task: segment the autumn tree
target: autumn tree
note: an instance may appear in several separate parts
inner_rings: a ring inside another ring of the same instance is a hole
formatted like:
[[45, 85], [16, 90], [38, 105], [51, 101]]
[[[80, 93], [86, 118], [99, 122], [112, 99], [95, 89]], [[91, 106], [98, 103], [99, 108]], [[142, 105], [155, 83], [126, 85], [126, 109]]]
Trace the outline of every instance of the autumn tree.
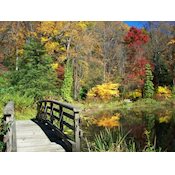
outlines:
[[33, 22], [22, 22], [18, 21], [16, 22], [1, 22], [0, 29], [0, 38], [1, 48], [1, 52], [3, 55], [3, 62], [17, 70], [18, 70], [18, 61], [23, 52], [23, 48], [29, 33], [33, 30]]
[[125, 60], [124, 47], [122, 42], [123, 40], [123, 38], [128, 29], [128, 26], [121, 22], [96, 22], [96, 25], [94, 26], [94, 30], [97, 42], [98, 50], [99, 51], [95, 53], [98, 55], [98, 59], [101, 59], [103, 63], [103, 81], [109, 81], [112, 77], [113, 74], [118, 75], [118, 74], [122, 75], [124, 68], [125, 64]]
[[[54, 60], [62, 65], [64, 64], [66, 68], [67, 67], [66, 62], [70, 59], [72, 60], [73, 72], [72, 77], [73, 75], [73, 93], [74, 99], [77, 99], [81, 85], [81, 80], [83, 76], [84, 78], [84, 70], [87, 64], [86, 65], [85, 56], [87, 59], [87, 56], [93, 45], [91, 41], [93, 37], [90, 36], [90, 33], [87, 32], [87, 29], [90, 24], [90, 22], [84, 22], [80, 21], [82, 22], [43, 22], [39, 23], [36, 32], [38, 37], [44, 45], [46, 49], [47, 52], [54, 57]], [[68, 73], [66, 70], [64, 74]], [[67, 78], [67, 75], [63, 76]]]
[[145, 47], [147, 55], [152, 61], [154, 65], [154, 73], [153, 71], [154, 77], [154, 84], [157, 86], [161, 85], [165, 85], [172, 84], [173, 80], [172, 75], [173, 70], [171, 65], [172, 61], [172, 52], [170, 44], [169, 46], [168, 44], [173, 37], [174, 37], [173, 30], [173, 23], [169, 22], [165, 22], [161, 21], [162, 22], [148, 22], [146, 26], [146, 30], [148, 31], [150, 38], [150, 39], [146, 47]]
[[150, 62], [149, 61], [146, 57], [145, 53], [144, 46], [148, 41], [149, 40], [149, 36], [148, 35], [144, 29], [138, 29], [135, 27], [131, 27], [127, 34], [125, 35], [124, 40], [126, 46], [127, 58], [127, 68], [126, 66], [127, 75], [125, 79], [126, 82], [127, 80], [129, 84], [135, 88], [142, 88], [144, 83], [145, 71], [145, 65]]

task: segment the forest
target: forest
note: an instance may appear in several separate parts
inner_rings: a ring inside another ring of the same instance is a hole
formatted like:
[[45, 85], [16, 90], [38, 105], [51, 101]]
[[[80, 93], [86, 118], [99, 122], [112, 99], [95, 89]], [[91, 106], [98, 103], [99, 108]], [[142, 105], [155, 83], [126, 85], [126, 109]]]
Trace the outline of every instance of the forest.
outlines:
[[[173, 109], [175, 105], [175, 22], [163, 22], [147, 21], [141, 29], [121, 21], [62, 21], [58, 22], [50, 21], [35, 22], [25, 21], [0, 22], [0, 23], [0, 115], [2, 115], [4, 105], [10, 100], [15, 101], [16, 120], [22, 120], [29, 119], [35, 116], [36, 102], [41, 99], [51, 99], [70, 103], [82, 109], [82, 115], [83, 125], [85, 132], [85, 137], [83, 145], [85, 151], [174, 151], [174, 142], [175, 138], [171, 135], [175, 130], [175, 117]], [[95, 139], [91, 136], [95, 128], [97, 132]], [[155, 137], [157, 140], [155, 144]]]

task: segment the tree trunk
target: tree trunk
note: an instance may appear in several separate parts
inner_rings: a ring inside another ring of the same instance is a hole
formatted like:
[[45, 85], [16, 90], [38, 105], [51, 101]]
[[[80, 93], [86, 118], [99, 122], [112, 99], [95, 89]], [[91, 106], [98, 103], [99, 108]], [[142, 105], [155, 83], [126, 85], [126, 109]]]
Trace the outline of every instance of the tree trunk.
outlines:
[[18, 71], [19, 69], [18, 64], [19, 60], [18, 51], [18, 47], [16, 50], [16, 66], [15, 70]]
[[106, 63], [104, 61], [103, 70], [103, 82], [107, 81], [106, 80]]
[[78, 70], [77, 59], [74, 59], [73, 64], [73, 71], [74, 79], [73, 77], [74, 81], [74, 92], [73, 90], [74, 93], [73, 94], [74, 100], [77, 100], [78, 96], [78, 87], [77, 89], [78, 85], [78, 72], [77, 68]]

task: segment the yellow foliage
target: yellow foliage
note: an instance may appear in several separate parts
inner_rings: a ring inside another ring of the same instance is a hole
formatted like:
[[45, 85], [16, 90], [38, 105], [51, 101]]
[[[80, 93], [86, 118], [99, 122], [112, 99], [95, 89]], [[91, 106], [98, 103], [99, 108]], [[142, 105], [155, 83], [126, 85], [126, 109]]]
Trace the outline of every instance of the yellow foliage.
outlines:
[[59, 47], [59, 43], [55, 42], [47, 42], [45, 45], [45, 47], [48, 53], [52, 53], [54, 50], [58, 50], [59, 49], [58, 45]]
[[111, 83], [105, 83], [101, 85], [96, 85], [98, 86], [94, 87], [88, 92], [87, 97], [90, 98], [98, 98], [102, 100], [108, 100], [112, 98], [113, 97], [119, 97], [119, 92], [118, 87], [119, 89], [120, 84], [116, 83], [117, 84]]
[[170, 89], [166, 86], [162, 87], [163, 86], [158, 86], [157, 91], [157, 96], [167, 98], [171, 97], [172, 94]]
[[52, 35], [54, 30], [55, 30], [55, 22], [51, 21], [43, 21], [45, 22], [41, 22], [41, 23], [38, 27], [37, 29], [38, 31], [43, 33], [45, 36], [47, 34]]
[[41, 42], [45, 43], [46, 42], [48, 41], [48, 38], [46, 37], [41, 37]]
[[128, 93], [127, 98], [133, 98], [133, 99], [142, 97], [142, 91], [139, 89], [135, 89], [135, 90]]
[[78, 22], [78, 26], [82, 28], [80, 29], [86, 29], [87, 28], [87, 24], [85, 22], [81, 21], [82, 22]]
[[22, 54], [23, 56], [24, 50], [25, 49], [19, 49], [18, 51], [17, 49], [17, 54], [21, 56]]
[[56, 70], [58, 68], [59, 64], [58, 63], [54, 63], [52, 64], [51, 65], [54, 70]]
[[175, 39], [173, 39], [169, 42], [168, 43], [167, 45], [170, 45], [175, 44]]
[[35, 32], [28, 32], [28, 35], [32, 37], [37, 37], [37, 33]]
[[99, 119], [94, 121], [94, 124], [98, 124], [96, 125], [101, 126], [111, 128], [116, 127], [120, 125], [119, 121], [120, 119], [120, 115], [121, 114], [117, 113], [116, 114], [110, 117], [103, 117]]
[[169, 122], [171, 118], [171, 116], [163, 116], [165, 117], [160, 117], [159, 119], [159, 123], [169, 123]]
[[60, 47], [61, 52], [62, 51], [66, 51], [66, 48], [64, 47]]

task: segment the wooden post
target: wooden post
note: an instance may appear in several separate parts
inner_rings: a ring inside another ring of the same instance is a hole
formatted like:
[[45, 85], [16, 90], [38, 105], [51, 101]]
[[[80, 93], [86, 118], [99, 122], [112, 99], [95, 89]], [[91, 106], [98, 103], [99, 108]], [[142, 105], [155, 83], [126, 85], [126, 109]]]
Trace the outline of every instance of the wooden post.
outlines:
[[44, 114], [42, 116], [44, 117], [41, 119], [46, 120], [47, 118], [47, 102], [45, 100], [44, 105]]
[[63, 128], [64, 130], [63, 125], [63, 108], [60, 104], [60, 112], [59, 116], [60, 120], [60, 131], [63, 132]]
[[[50, 112], [48, 113], [50, 122], [48, 123], [51, 129], [53, 127], [56, 132], [58, 137], [62, 139], [62, 140], [66, 145], [68, 149], [72, 151], [79, 152], [81, 148], [80, 147], [80, 142], [82, 135], [82, 133], [80, 127], [80, 115], [79, 117], [80, 110], [69, 104], [64, 103], [52, 100], [40, 100], [42, 101], [38, 101], [42, 104], [42, 115], [41, 115], [44, 121], [45, 120], [44, 116], [47, 115], [47, 108], [48, 106], [50, 108]], [[66, 133], [64, 133], [64, 126], [70, 128], [74, 133], [74, 138], [70, 137], [73, 135], [68, 136], [70, 135]], [[70, 119], [74, 124], [74, 126], [67, 121], [65, 120], [64, 122], [64, 116], [66, 119], [66, 117]], [[54, 126], [53, 123], [54, 120], [58, 120], [59, 122], [59, 126]], [[59, 117], [54, 115], [54, 111], [59, 112]], [[55, 105], [59, 106], [59, 109], [56, 107], [53, 106]], [[73, 111], [73, 115], [72, 113]]]
[[16, 126], [14, 112], [14, 102], [11, 101], [5, 106], [4, 111], [4, 123], [5, 127], [7, 126], [9, 127], [7, 132], [5, 136], [4, 137], [4, 141], [6, 145], [6, 152], [15, 152], [17, 151], [16, 138]]
[[80, 152], [80, 121], [79, 112], [81, 112], [77, 109], [74, 109], [74, 119], [75, 133], [74, 138], [75, 136], [74, 140], [75, 138], [75, 145], [73, 146], [73, 150], [71, 151]]
[[53, 125], [53, 119], [54, 121], [53, 114], [53, 102], [50, 102], [50, 120]]
[[42, 103], [38, 102], [37, 105], [37, 112], [36, 119], [40, 119], [40, 116]]

